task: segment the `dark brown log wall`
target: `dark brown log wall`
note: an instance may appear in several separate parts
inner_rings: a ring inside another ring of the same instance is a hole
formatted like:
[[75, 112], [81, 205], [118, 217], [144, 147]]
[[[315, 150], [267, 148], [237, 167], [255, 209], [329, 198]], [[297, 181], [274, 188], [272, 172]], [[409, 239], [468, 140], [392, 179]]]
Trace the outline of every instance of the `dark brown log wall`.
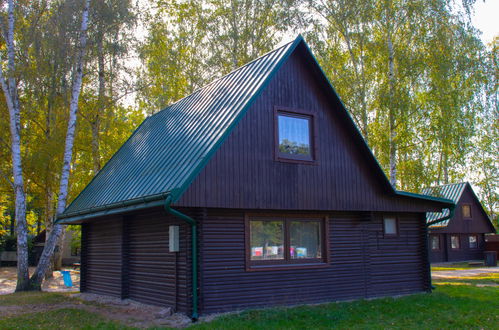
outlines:
[[[82, 264], [83, 284], [82, 291], [130, 299], [149, 304], [171, 307], [182, 312], [189, 313], [191, 308], [190, 239], [191, 235], [190, 228], [183, 221], [166, 214], [162, 209], [156, 209], [128, 215], [124, 217], [119, 216], [108, 219], [102, 218], [83, 224], [82, 241]], [[168, 234], [170, 225], [180, 225], [180, 252], [174, 253], [169, 251], [169, 245]]]
[[[429, 250], [430, 262], [432, 263], [443, 262], [447, 261], [446, 238], [447, 240], [447, 238], [445, 234], [430, 234], [430, 239], [428, 243], [429, 245]], [[439, 237], [440, 249], [436, 250], [431, 249], [431, 236], [433, 236], [434, 235], [438, 235]]]
[[[440, 251], [430, 251], [430, 262], [437, 262], [477, 260], [482, 260], [484, 257], [485, 244], [484, 233], [489, 233], [494, 231], [494, 229], [478, 200], [474, 194], [470, 186], [467, 184], [456, 206], [454, 215], [449, 221], [448, 225], [442, 228], [429, 228], [429, 234], [440, 235], [441, 247]], [[451, 235], [459, 235], [460, 239], [460, 249], [451, 249]], [[469, 248], [469, 235], [477, 235], [478, 241], [478, 248]], [[471, 206], [471, 218], [466, 218], [463, 216], [462, 207], [465, 203]]]
[[[439, 234], [441, 238], [441, 251], [430, 251], [430, 262], [445, 262], [477, 260], [484, 260], [484, 252], [486, 243], [484, 238], [484, 234], [476, 233], [478, 246], [477, 248], [470, 248], [469, 243], [469, 236], [474, 234], [462, 234], [458, 233], [452, 234]], [[460, 239], [460, 249], [451, 249], [451, 235], [458, 235]]]
[[[268, 86], [258, 98], [241, 121], [181, 198], [175, 205], [190, 207], [208, 207], [254, 209], [314, 210], [411, 211], [424, 212], [431, 209], [442, 210], [434, 205], [413, 199], [389, 196], [381, 181], [386, 179], [376, 175], [371, 162], [352, 138], [352, 131], [348, 129], [344, 117], [339, 110], [339, 106], [324, 90], [324, 84], [310, 71], [311, 63], [307, 63], [300, 51], [296, 51], [277, 73]], [[313, 114], [315, 118], [316, 130], [316, 151], [317, 161], [313, 164], [300, 164], [276, 161], [274, 157], [274, 138], [274, 106], [301, 109]]]
[[382, 221], [381, 215], [375, 215], [372, 220], [366, 220], [365, 214], [353, 213], [329, 213], [330, 264], [326, 268], [261, 271], [245, 271], [244, 221], [244, 213], [236, 210], [209, 210], [202, 224], [201, 275], [201, 309], [203, 313], [276, 305], [308, 303], [380, 296], [395, 295], [425, 291], [429, 288], [424, 236], [425, 232], [423, 215], [412, 213], [400, 214], [400, 236], [393, 238], [383, 238]]
[[122, 243], [122, 226], [121, 217], [113, 217], [96, 222], [84, 223], [83, 238], [82, 242], [83, 248], [82, 268], [85, 286], [81, 291], [92, 293], [102, 294], [117, 297], [121, 297], [121, 289]]

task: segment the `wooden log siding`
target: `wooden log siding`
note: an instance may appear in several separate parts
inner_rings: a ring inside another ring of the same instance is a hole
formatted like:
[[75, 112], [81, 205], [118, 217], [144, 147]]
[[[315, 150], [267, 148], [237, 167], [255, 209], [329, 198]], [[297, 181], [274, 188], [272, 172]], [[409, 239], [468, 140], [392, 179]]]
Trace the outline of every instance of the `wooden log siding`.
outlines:
[[415, 213], [398, 214], [400, 233], [399, 237], [383, 238], [382, 216], [378, 214], [370, 220], [362, 213], [329, 213], [330, 266], [324, 268], [312, 269], [296, 269], [249, 272], [245, 270], [244, 212], [235, 210], [209, 210], [202, 222], [201, 235], [202, 246], [200, 279], [201, 287], [200, 306], [203, 313], [220, 312], [230, 310], [276, 305], [309, 303], [369, 297], [405, 294], [429, 290], [427, 265], [424, 253], [425, 241], [424, 215]]
[[[145, 303], [173, 308], [184, 313], [191, 313], [191, 284], [190, 227], [181, 220], [166, 214], [161, 208], [140, 213], [131, 214], [124, 217], [117, 216], [111, 219], [99, 219], [82, 225], [82, 277], [83, 283], [81, 291], [130, 299]], [[168, 231], [170, 225], [178, 225], [180, 229], [180, 252], [174, 253], [169, 251]], [[198, 215], [185, 209], [185, 213], [194, 216]]]
[[83, 246], [85, 256], [82, 261], [82, 265], [84, 277], [84, 291], [91, 293], [102, 294], [117, 297], [121, 297], [121, 290], [122, 286], [121, 281], [122, 251], [122, 224], [121, 217], [115, 217], [96, 222], [91, 222], [84, 225]]
[[[292, 55], [249, 109], [244, 117], [175, 205], [185, 207], [234, 208], [246, 209], [319, 210], [427, 212], [436, 206], [423, 201], [390, 195], [382, 189], [381, 178], [375, 175], [371, 164], [361, 149], [353, 140], [350, 131], [346, 129], [344, 120], [339, 111], [340, 105], [332, 101], [324, 91], [324, 87], [298, 51]], [[315, 161], [312, 165], [275, 161], [275, 107], [284, 107], [313, 114], [315, 119]]]
[[84, 222], [81, 226], [81, 242], [80, 265], [80, 292], [87, 292], [87, 279], [88, 265], [87, 267], [88, 259], [88, 246], [89, 224]]

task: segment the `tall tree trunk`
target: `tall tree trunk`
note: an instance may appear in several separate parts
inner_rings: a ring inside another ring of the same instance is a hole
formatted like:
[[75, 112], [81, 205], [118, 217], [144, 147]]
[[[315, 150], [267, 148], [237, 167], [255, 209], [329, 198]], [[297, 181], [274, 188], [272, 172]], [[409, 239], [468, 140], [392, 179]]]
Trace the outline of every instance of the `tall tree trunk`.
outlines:
[[100, 143], [99, 139], [100, 125], [100, 116], [104, 113], [105, 107], [105, 65], [104, 61], [103, 40], [103, 33], [99, 33], [97, 42], [98, 58], [98, 74], [99, 78], [98, 99], [98, 106], [97, 111], [93, 120], [91, 123], [92, 139], [92, 149], [93, 167], [94, 175], [98, 173], [101, 169], [100, 156]]
[[[87, 40], [88, 13], [89, 13], [90, 0], [86, 0], [82, 16], [80, 35], [80, 42], [76, 65], [76, 71], [72, 88], [68, 125], [66, 137], [65, 146], [58, 199], [56, 214], [61, 214], [65, 209], [68, 192], [69, 179], [76, 125], [79, 95], [81, 91], [83, 74], [83, 65]], [[43, 279], [58, 241], [59, 242], [63, 232], [63, 225], [55, 224], [53, 229], [47, 240], [38, 265], [31, 279], [31, 286], [33, 289], [40, 290]]]
[[26, 214], [26, 198], [24, 190], [24, 185], [22, 169], [21, 148], [21, 139], [20, 106], [18, 98], [17, 87], [15, 76], [14, 22], [14, 0], [8, 0], [8, 29], [5, 35], [6, 39], [8, 59], [8, 83], [5, 79], [2, 69], [0, 65], [0, 81], [5, 97], [9, 112], [11, 139], [11, 148], [12, 166], [14, 181], [13, 185], [15, 197], [15, 215], [17, 239], [17, 280], [16, 291], [23, 291], [29, 289], [28, 250], [28, 240]]
[[448, 166], [448, 154], [446, 149], [444, 152], [443, 162], [444, 180], [444, 184], [448, 184], [449, 183]]
[[[47, 185], [45, 195], [46, 199], [46, 203], [45, 208], [46, 206], [45, 221], [45, 244], [47, 244], [48, 240], [53, 229], [53, 221], [54, 217], [53, 210], [53, 204], [52, 204], [54, 192], [50, 186], [49, 180], [47, 177], [46, 183]], [[49, 266], [47, 270], [45, 275], [45, 279], [52, 278], [52, 272], [54, 268], [52, 262]], [[48, 169], [47, 172], [48, 174]]]
[[397, 181], [397, 171], [396, 156], [397, 152], [396, 137], [397, 137], [396, 130], [396, 109], [394, 97], [395, 82], [394, 61], [394, 51], [393, 46], [392, 39], [390, 34], [388, 34], [387, 43], [389, 55], [389, 159], [390, 165], [390, 182], [393, 187], [396, 187]]

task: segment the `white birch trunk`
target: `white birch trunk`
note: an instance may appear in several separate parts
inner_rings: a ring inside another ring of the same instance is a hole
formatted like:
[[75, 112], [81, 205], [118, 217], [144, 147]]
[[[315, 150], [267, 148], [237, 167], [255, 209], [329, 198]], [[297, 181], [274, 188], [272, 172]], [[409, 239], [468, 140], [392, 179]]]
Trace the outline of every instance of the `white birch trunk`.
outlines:
[[11, 151], [13, 175], [14, 180], [13, 185], [15, 197], [15, 215], [17, 239], [17, 280], [16, 291], [24, 291], [29, 289], [28, 250], [28, 240], [26, 216], [26, 201], [22, 169], [21, 149], [21, 138], [20, 105], [18, 100], [17, 85], [15, 77], [14, 21], [14, 0], [8, 0], [8, 29], [6, 35], [6, 40], [8, 59], [8, 81], [6, 81], [0, 65], [0, 83], [5, 96], [7, 106], [9, 111], [11, 139]]
[[[82, 16], [82, 20], [80, 34], [80, 42], [76, 65], [76, 72], [72, 88], [68, 125], [65, 143], [65, 147], [58, 199], [56, 214], [61, 214], [65, 209], [67, 198], [71, 163], [77, 117], [78, 103], [82, 85], [83, 71], [83, 63], [85, 54], [87, 39], [88, 14], [89, 12], [90, 0], [86, 0]], [[31, 279], [31, 284], [34, 289], [40, 290], [42, 282], [57, 244], [59, 242], [63, 232], [63, 225], [54, 224], [53, 229], [46, 242], [37, 267]]]
[[[99, 172], [101, 168], [100, 159], [100, 138], [99, 134], [100, 130], [100, 116], [104, 113], [105, 105], [105, 65], [104, 60], [103, 39], [103, 35], [102, 30], [98, 37], [98, 74], [99, 78], [98, 99], [98, 105], [97, 112], [94, 118], [91, 123], [92, 139], [92, 147], [93, 169], [95, 175]], [[103, 26], [98, 28], [103, 29]]]
[[394, 64], [394, 52], [392, 40], [390, 34], [388, 34], [387, 44], [389, 53], [389, 118], [389, 144], [390, 180], [391, 185], [396, 189], [397, 179], [396, 154], [397, 154], [396, 135], [396, 124], [395, 120], [396, 116], [396, 108], [394, 100], [395, 79]]

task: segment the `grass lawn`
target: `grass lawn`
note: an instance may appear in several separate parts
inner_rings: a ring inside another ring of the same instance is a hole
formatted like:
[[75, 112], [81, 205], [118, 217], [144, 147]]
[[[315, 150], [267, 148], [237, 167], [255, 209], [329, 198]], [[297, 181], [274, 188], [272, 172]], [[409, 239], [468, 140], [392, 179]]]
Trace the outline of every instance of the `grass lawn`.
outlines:
[[[66, 293], [42, 292], [22, 292], [5, 295], [0, 295], [0, 329], [92, 329], [96, 328], [101, 329], [123, 329], [124, 327], [119, 323], [111, 321], [96, 313], [92, 313], [78, 307], [90, 304], [90, 303], [72, 298]], [[16, 315], [9, 317], [9, 309], [15, 308], [10, 312]], [[64, 308], [70, 304], [72, 308]], [[18, 310], [24, 311], [19, 315]], [[1, 315], [5, 312], [7, 316]]]
[[51, 292], [37, 293], [39, 292], [22, 292], [20, 293], [4, 295], [0, 295], [0, 306], [10, 306], [14, 305], [18, 306], [46, 304], [56, 304], [75, 301], [66, 294], [57, 293]]
[[499, 328], [499, 289], [491, 287], [478, 287], [454, 283], [450, 285], [437, 285], [437, 289], [431, 294], [421, 294], [399, 298], [387, 298], [368, 301], [360, 301], [345, 303], [335, 303], [318, 306], [309, 306], [252, 311], [244, 312], [238, 315], [230, 315], [218, 318], [212, 322], [197, 325], [192, 328], [201, 329], [297, 329], [311, 328], [316, 329], [339, 328], [375, 329], [396, 328], [402, 329], [441, 328], [480, 328], [495, 329]]
[[62, 308], [56, 310], [34, 313], [30, 313], [15, 317], [0, 320], [0, 328], [3, 329], [121, 329], [125, 328], [121, 324], [107, 320], [98, 314], [75, 308]]
[[[208, 323], [193, 324], [192, 329], [312, 329], [342, 328], [373, 329], [396, 328], [476, 328], [499, 329], [499, 287], [478, 287], [474, 285], [486, 281], [496, 282], [498, 274], [490, 274], [481, 279], [473, 279], [471, 284], [462, 282], [471, 280], [461, 279], [457, 280], [446, 279], [444, 283], [436, 282], [437, 289], [431, 294], [420, 294], [398, 298], [387, 298], [364, 301], [359, 301], [287, 308], [277, 308], [262, 310], [256, 310], [222, 316]], [[99, 313], [93, 313], [83, 309], [62, 307], [54, 310], [39, 312], [29, 312], [22, 315], [0, 319], [0, 329], [63, 329], [88, 328], [107, 329], [128, 328], [118, 323], [107, 319]], [[75, 300], [64, 294], [50, 293], [27, 293], [0, 296], [0, 313], [3, 306], [35, 305], [60, 305], [67, 303], [75, 304]]]

